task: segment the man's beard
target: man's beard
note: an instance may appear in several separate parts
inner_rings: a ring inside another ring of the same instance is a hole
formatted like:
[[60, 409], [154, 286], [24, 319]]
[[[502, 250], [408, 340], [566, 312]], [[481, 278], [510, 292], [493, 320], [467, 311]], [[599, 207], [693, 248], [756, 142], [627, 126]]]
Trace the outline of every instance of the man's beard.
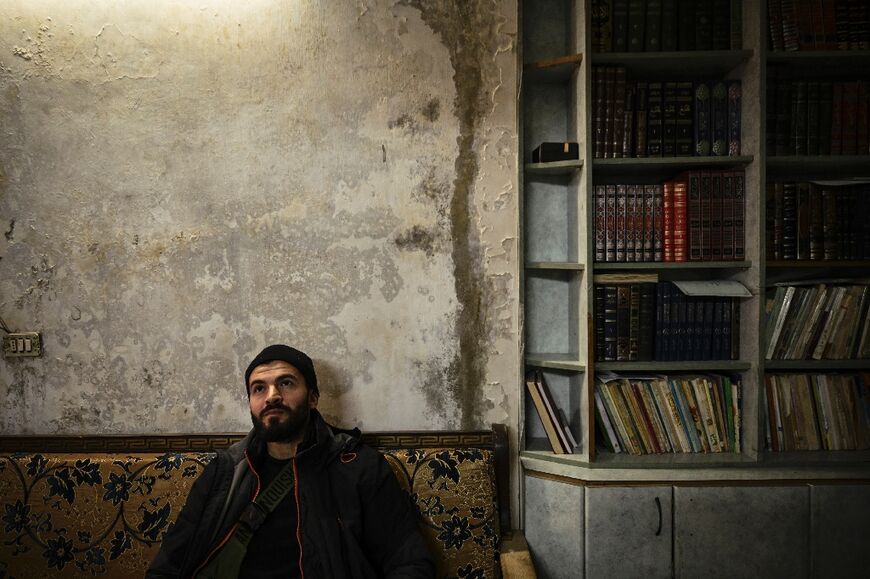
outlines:
[[264, 409], [261, 414], [277, 409], [281, 409], [285, 412], [284, 416], [278, 416], [265, 422], [262, 418], [250, 413], [256, 435], [266, 442], [288, 442], [301, 439], [310, 417], [310, 404], [306, 398], [296, 410], [281, 404], [271, 406]]

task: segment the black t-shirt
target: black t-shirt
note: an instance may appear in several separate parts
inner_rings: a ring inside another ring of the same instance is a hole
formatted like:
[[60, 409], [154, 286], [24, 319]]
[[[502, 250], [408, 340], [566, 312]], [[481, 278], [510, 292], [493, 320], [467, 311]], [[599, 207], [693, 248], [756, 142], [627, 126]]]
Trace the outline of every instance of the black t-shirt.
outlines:
[[[297, 524], [297, 512], [293, 489], [291, 490], [267, 518], [251, 539], [239, 575], [239, 579], [270, 579], [274, 578], [289, 579], [300, 577], [299, 568], [299, 547], [296, 536]], [[291, 460], [277, 460], [267, 454], [258, 469], [261, 484], [260, 493], [264, 492], [270, 483]]]

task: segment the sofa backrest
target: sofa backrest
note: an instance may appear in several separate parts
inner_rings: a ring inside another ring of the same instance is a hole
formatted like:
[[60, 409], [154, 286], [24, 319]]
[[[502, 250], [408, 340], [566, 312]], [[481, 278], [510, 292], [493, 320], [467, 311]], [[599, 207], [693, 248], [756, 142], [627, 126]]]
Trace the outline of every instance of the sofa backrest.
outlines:
[[[163, 536], [178, 515], [192, 485], [218, 449], [238, 441], [242, 435], [158, 436], [154, 437], [0, 437], [0, 579], [55, 576], [121, 578], [142, 577]], [[439, 564], [439, 577], [478, 578], [498, 577], [498, 548], [501, 528], [509, 529], [509, 512], [501, 513], [499, 487], [498, 461], [506, 462], [506, 448], [495, 431], [439, 433], [373, 433], [365, 436], [366, 442], [380, 450], [421, 513], [421, 529]]]

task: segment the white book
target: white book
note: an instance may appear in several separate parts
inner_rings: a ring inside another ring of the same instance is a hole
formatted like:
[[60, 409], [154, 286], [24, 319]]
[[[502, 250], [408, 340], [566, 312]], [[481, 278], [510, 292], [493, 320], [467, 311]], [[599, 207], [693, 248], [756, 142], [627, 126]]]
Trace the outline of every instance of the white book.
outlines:
[[782, 304], [779, 310], [770, 339], [767, 345], [767, 351], [765, 355], [766, 359], [771, 360], [776, 349], [777, 342], [782, 331], [782, 327], [788, 315], [788, 311], [795, 292], [795, 286], [788, 286], [783, 293]]

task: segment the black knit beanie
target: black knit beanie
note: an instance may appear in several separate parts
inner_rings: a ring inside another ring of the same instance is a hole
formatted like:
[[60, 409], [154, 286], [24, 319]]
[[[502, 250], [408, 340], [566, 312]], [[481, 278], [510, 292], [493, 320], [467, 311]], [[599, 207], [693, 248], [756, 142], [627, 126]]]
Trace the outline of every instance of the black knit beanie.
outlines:
[[280, 344], [275, 344], [267, 347], [260, 352], [252, 361], [247, 368], [245, 375], [245, 388], [249, 398], [250, 396], [248, 385], [250, 375], [257, 366], [278, 360], [287, 362], [296, 368], [302, 375], [305, 379], [308, 388], [319, 395], [316, 375], [312, 361], [308, 355], [294, 348]]

